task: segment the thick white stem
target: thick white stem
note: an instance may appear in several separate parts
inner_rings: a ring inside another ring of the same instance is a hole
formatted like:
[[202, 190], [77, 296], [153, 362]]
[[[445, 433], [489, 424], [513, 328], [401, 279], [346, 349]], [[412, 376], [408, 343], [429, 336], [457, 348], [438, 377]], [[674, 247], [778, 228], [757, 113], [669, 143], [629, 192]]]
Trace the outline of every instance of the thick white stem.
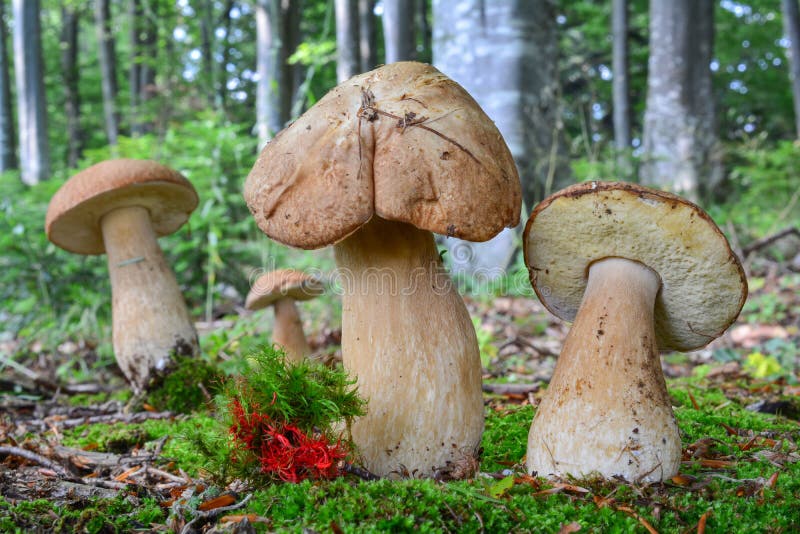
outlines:
[[127, 207], [115, 210], [103, 216], [101, 224], [108, 262], [112, 289], [113, 344], [117, 362], [135, 391], [146, 389], [154, 377], [168, 369], [174, 355], [195, 355], [198, 351], [197, 335], [172, 270], [164, 259], [146, 209], [139, 207]]
[[273, 332], [273, 342], [283, 347], [288, 361], [293, 362], [298, 362], [312, 353], [308, 344], [303, 330], [303, 326], [294, 299], [288, 298], [281, 298], [274, 303], [275, 317], [275, 324]]
[[562, 475], [585, 476], [596, 472], [607, 478], [620, 476], [631, 482], [650, 482], [668, 479], [676, 474], [680, 463], [681, 443], [661, 367], [654, 331], [653, 315], [655, 302], [660, 286], [660, 278], [655, 272], [639, 263], [619, 258], [610, 258], [594, 263], [590, 268], [587, 288], [580, 308], [563, 348], [547, 392], [539, 407], [529, 433], [527, 459], [527, 469], [544, 476]]
[[473, 463], [478, 450], [483, 429], [483, 408], [479, 351], [473, 325], [462, 299], [453, 286], [442, 265], [431, 233], [403, 223], [391, 222], [375, 218], [350, 237], [334, 247], [343, 290], [342, 349], [345, 368], [357, 376], [359, 391], [369, 400], [367, 415], [354, 422], [352, 434], [367, 469], [384, 476], [394, 473], [416, 476], [430, 476]]

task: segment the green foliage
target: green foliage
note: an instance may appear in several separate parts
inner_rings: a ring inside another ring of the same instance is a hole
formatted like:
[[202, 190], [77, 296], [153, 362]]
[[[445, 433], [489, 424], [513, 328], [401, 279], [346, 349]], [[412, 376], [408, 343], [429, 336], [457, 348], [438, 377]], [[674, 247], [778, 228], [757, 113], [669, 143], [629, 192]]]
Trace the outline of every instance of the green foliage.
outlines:
[[739, 238], [744, 244], [751, 239], [767, 235], [780, 229], [785, 226], [800, 224], [800, 175], [796, 172], [800, 167], [800, 146], [790, 141], [782, 141], [771, 147], [760, 139], [730, 151], [730, 181], [732, 189], [722, 205], [709, 207], [709, 213], [723, 228], [728, 221], [735, 225]]
[[159, 383], [146, 395], [144, 401], [157, 410], [165, 410], [177, 413], [189, 413], [204, 408], [206, 403], [211, 400], [205, 395], [214, 396], [222, 386], [224, 378], [219, 369], [200, 358], [181, 357], [176, 362], [175, 368], [161, 378]]

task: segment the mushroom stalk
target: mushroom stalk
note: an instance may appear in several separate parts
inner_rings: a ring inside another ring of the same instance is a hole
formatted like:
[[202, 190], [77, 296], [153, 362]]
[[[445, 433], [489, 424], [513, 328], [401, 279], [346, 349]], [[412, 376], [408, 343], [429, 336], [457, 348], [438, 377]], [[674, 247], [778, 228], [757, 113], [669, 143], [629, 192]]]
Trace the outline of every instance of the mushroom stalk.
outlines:
[[304, 334], [302, 322], [295, 303], [294, 299], [288, 298], [281, 298], [274, 303], [275, 317], [275, 324], [273, 332], [273, 341], [284, 348], [288, 361], [295, 362], [300, 362], [305, 357], [311, 354], [311, 350]]
[[108, 260], [112, 291], [113, 346], [118, 364], [137, 392], [146, 389], [154, 377], [168, 370], [173, 355], [195, 355], [198, 350], [197, 335], [173, 272], [166, 262], [157, 241], [147, 209], [135, 206], [115, 209], [101, 218], [102, 234]]
[[661, 368], [654, 330], [654, 305], [662, 282], [656, 272], [640, 263], [620, 258], [610, 258], [594, 262], [589, 270], [587, 287], [574, 323], [565, 342], [547, 392], [538, 409], [529, 433], [526, 466], [540, 475], [559, 475], [586, 476], [596, 472], [607, 478], [620, 476], [631, 482], [650, 482], [668, 479], [677, 473], [681, 455], [681, 442]]
[[374, 215], [372, 220], [345, 240], [335, 245], [335, 256], [343, 289], [342, 348], [344, 366], [357, 377], [359, 392], [369, 400], [366, 415], [353, 423], [352, 434], [367, 469], [380, 475], [433, 476], [474, 464], [483, 429], [483, 407], [479, 350], [473, 325], [462, 299], [455, 289], [442, 264], [432, 234], [404, 223], [387, 221]]

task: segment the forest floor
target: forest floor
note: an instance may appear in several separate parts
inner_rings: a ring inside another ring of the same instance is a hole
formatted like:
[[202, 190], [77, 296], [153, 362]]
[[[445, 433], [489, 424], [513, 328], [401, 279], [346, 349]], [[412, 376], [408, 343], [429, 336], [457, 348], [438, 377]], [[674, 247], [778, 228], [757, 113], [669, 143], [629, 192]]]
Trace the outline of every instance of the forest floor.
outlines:
[[[443, 532], [568, 532], [589, 531], [696, 532], [788, 532], [800, 530], [800, 385], [797, 378], [800, 361], [800, 275], [784, 266], [767, 266], [750, 279], [751, 293], [740, 319], [725, 335], [700, 352], [664, 355], [663, 367], [685, 446], [680, 474], [665, 483], [648, 485], [592, 480], [548, 481], [526, 475], [523, 463], [528, 427], [552, 372], [568, 327], [547, 313], [536, 299], [521, 297], [476, 297], [466, 299], [477, 328], [485, 368], [484, 385], [487, 420], [480, 473], [473, 480], [448, 482], [426, 480], [366, 481], [353, 474], [329, 482], [278, 483], [256, 491], [238, 482], [221, 488], [208, 478], [202, 458], [184, 438], [187, 430], [217, 424], [208, 412], [180, 415], [151, 408], [131, 412], [119, 391], [125, 384], [113, 368], [100, 369], [91, 382], [58, 387], [54, 378], [60, 358], [33, 350], [0, 373], [0, 532], [110, 532], [149, 531], [208, 532], [295, 531], [316, 532], [422, 531]], [[311, 335], [317, 350], [335, 360], [338, 333], [324, 325]], [[58, 351], [91, 366], [93, 348], [84, 344], [71, 342]]]

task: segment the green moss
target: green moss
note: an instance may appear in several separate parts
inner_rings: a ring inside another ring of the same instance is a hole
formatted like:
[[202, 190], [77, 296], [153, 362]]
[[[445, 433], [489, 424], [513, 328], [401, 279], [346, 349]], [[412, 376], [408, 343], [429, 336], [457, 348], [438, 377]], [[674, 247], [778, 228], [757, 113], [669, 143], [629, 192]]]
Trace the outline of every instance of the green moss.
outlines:
[[0, 496], [0, 532], [17, 533], [25, 533], [41, 529], [45, 524], [44, 531], [62, 533], [85, 532], [91, 534], [110, 532], [128, 532], [148, 530], [151, 524], [163, 522], [166, 518], [165, 513], [155, 500], [146, 498], [141, 500], [119, 496], [113, 499], [95, 499], [60, 505], [44, 500], [11, 502]]
[[63, 443], [67, 446], [80, 448], [91, 447], [103, 452], [110, 451], [109, 444], [121, 443], [128, 436], [140, 436], [135, 444], [149, 449], [155, 446], [157, 441], [166, 437], [162, 451], [164, 457], [174, 461], [190, 475], [197, 476], [207, 463], [204, 457], [188, 437], [200, 434], [207, 434], [218, 430], [218, 422], [210, 416], [198, 414], [188, 418], [182, 418], [171, 420], [151, 420], [132, 425], [120, 423], [111, 425], [101, 424], [86, 425], [64, 431]]
[[484, 433], [482, 439], [482, 453], [481, 470], [485, 472], [492, 472], [508, 468], [521, 463], [525, 455], [527, 447], [527, 437], [534, 414], [534, 409], [530, 405], [519, 407], [513, 406], [496, 411], [490, 407], [487, 412]]
[[172, 371], [160, 378], [159, 382], [149, 391], [143, 400], [157, 410], [186, 414], [197, 410], [205, 408], [210, 398], [220, 390], [224, 379], [219, 369], [200, 358], [181, 357], [177, 361], [175, 367]]
[[[441, 483], [429, 480], [416, 480], [363, 482], [350, 477], [328, 482], [274, 483], [257, 490], [244, 512], [253, 513], [269, 518], [269, 524], [255, 524], [260, 531], [301, 532], [304, 528], [328, 533], [333, 523], [346, 532], [557, 532], [562, 525], [577, 521], [585, 532], [644, 532], [641, 521], [619, 507], [628, 507], [660, 532], [694, 531], [701, 516], [709, 510], [707, 532], [792, 532], [800, 530], [800, 513], [796, 505], [796, 495], [800, 495], [800, 464], [787, 457], [784, 467], [778, 467], [758, 454], [756, 449], [743, 452], [739, 446], [749, 438], [741, 436], [729, 436], [723, 425], [756, 432], [768, 432], [778, 440], [786, 437], [781, 453], [791, 453], [789, 441], [800, 439], [798, 424], [785, 418], [746, 411], [739, 402], [731, 401], [723, 391], [694, 380], [677, 382], [671, 390], [684, 446], [705, 438], [713, 438], [712, 457], [731, 458], [732, 466], [710, 470], [695, 462], [682, 464], [681, 473], [694, 476], [698, 483], [694, 489], [671, 484], [637, 487], [606, 481], [573, 481], [589, 490], [588, 495], [565, 491], [554, 494], [541, 493], [552, 486], [543, 480], [533, 484], [522, 476], [528, 430], [535, 411], [531, 406], [488, 407], [483, 444], [482, 472], [513, 469], [513, 485], [497, 491], [499, 481], [484, 476], [468, 481]], [[193, 475], [202, 474], [210, 459], [200, 453], [190, 436], [219, 432], [219, 422], [207, 415], [171, 420], [150, 421], [137, 425], [96, 425], [66, 432], [65, 443], [75, 445], [112, 440], [121, 433], [147, 435], [143, 447], [150, 447], [162, 436], [173, 436], [164, 445], [164, 455]], [[86, 531], [106, 525], [110, 514], [89, 513], [81, 519], [79, 511], [57, 510], [61, 522], [72, 527], [80, 523]], [[18, 506], [10, 516], [7, 503], [0, 502], [0, 531], [27, 532], [9, 520], [25, 509]], [[748, 491], [748, 480], [767, 480], [778, 471], [775, 487]], [[26, 512], [43, 519], [48, 503], [33, 501]], [[113, 524], [121, 533], [131, 529], [134, 521], [121, 512], [129, 526]], [[598, 507], [593, 497], [611, 497], [611, 506]], [[164, 521], [160, 509], [153, 508], [153, 521]], [[688, 392], [691, 392], [700, 409], [695, 409]], [[138, 524], [149, 524], [139, 516]]]

